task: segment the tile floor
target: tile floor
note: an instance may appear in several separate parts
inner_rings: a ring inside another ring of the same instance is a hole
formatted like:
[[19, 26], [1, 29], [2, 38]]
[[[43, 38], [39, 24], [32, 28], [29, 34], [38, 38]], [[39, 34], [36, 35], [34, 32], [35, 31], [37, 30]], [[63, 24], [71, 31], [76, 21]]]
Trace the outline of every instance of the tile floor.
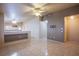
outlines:
[[26, 40], [19, 42], [15, 44], [8, 44], [4, 46], [6, 47], [1, 48], [0, 51], [0, 56], [78, 56], [79, 54], [79, 42], [71, 41], [69, 41], [65, 43], [60, 42], [51, 40], [50, 39], [46, 40], [37, 40], [33, 39], [31, 40]]

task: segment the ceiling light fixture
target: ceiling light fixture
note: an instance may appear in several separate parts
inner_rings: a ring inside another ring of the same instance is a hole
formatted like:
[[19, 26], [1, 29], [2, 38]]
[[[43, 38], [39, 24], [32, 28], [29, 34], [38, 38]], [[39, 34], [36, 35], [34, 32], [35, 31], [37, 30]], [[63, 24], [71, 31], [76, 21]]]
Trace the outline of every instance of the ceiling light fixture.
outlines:
[[14, 20], [13, 19], [12, 23], [15, 24], [18, 22]]
[[41, 14], [39, 13], [35, 13], [36, 16], [41, 16]]
[[39, 8], [35, 8], [34, 7], [33, 12], [36, 16], [41, 16], [41, 14], [43, 11]]

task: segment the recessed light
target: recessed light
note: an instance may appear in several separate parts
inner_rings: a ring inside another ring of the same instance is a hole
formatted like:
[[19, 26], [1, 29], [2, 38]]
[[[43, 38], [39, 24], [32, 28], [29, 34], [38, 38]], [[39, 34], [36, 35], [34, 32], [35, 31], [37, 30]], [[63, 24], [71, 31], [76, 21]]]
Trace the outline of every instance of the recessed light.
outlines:
[[71, 19], [74, 19], [74, 16], [70, 16]]

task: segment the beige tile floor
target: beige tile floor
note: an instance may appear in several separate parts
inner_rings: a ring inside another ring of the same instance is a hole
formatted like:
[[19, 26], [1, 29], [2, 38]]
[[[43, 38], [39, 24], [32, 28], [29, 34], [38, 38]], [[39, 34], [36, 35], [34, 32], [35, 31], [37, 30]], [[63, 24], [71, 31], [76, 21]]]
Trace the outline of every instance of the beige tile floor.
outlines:
[[48, 45], [47, 43], [48, 47], [48, 55], [50, 56], [54, 55], [55, 56], [79, 56], [79, 42], [74, 41], [70, 41], [63, 43], [55, 41], [49, 40], [48, 41]]
[[69, 41], [65, 43], [60, 42], [51, 40], [50, 39], [48, 40], [38, 40], [32, 39], [34, 40], [26, 40], [13, 44], [8, 44], [4, 46], [6, 47], [1, 48], [0, 51], [0, 55], [3, 56], [78, 56], [79, 54], [79, 42], [73, 41]]

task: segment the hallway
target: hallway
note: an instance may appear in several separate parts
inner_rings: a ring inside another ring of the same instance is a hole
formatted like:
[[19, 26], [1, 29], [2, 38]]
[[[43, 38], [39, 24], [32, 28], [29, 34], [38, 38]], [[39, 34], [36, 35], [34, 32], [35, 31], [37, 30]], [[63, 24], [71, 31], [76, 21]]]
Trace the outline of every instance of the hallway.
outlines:
[[72, 55], [74, 56], [77, 55], [75, 56], [79, 55], [79, 43], [77, 42], [71, 41], [64, 43], [56, 41], [50, 40], [47, 41], [47, 42], [44, 40], [29, 40], [25, 41], [25, 40], [18, 43], [14, 44], [6, 45], [4, 48], [0, 49], [0, 55], [3, 56], [72, 56]]

